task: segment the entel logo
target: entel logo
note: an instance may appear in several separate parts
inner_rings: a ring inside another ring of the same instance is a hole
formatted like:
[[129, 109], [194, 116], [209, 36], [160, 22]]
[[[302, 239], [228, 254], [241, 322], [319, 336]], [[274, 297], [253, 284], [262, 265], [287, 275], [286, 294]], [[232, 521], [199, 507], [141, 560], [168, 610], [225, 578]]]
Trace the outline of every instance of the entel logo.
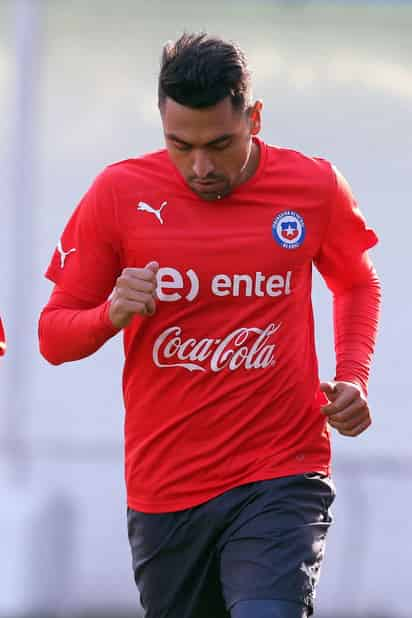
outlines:
[[[249, 297], [253, 296], [260, 297], [268, 296], [275, 297], [282, 295], [289, 295], [291, 291], [291, 285], [292, 271], [287, 271], [285, 275], [273, 274], [266, 276], [258, 270], [254, 275], [244, 274], [218, 274], [212, 277], [210, 288], [213, 295], [220, 297], [231, 295], [235, 297], [245, 296]], [[167, 302], [175, 302], [184, 298], [191, 303], [198, 295], [200, 288], [199, 278], [195, 271], [190, 269], [183, 274], [187, 277], [190, 287], [188, 292], [184, 297], [181, 293], [186, 286], [185, 278], [177, 269], [170, 267], [162, 267], [157, 274], [157, 294], [160, 301]], [[172, 293], [168, 290], [177, 290]]]

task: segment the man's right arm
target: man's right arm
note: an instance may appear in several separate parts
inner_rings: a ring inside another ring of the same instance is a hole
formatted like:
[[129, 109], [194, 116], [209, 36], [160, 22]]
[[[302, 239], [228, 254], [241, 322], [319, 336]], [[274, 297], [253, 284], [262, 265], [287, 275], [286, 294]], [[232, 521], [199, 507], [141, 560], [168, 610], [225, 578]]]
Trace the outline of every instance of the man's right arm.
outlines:
[[107, 340], [129, 324], [135, 315], [147, 316], [154, 313], [157, 263], [153, 261], [143, 268], [122, 268], [122, 232], [120, 224], [113, 169], [107, 167], [94, 181], [71, 216], [61, 236], [46, 272], [46, 277], [54, 283], [55, 287], [48, 303], [41, 314], [39, 322], [40, 353], [50, 362], [54, 364], [77, 360], [92, 354], [102, 346]]
[[46, 360], [55, 365], [84, 358], [94, 353], [109, 339], [119, 332], [119, 330], [129, 325], [135, 315], [150, 316], [155, 313], [156, 274], [159, 266], [156, 262], [151, 262], [144, 268], [125, 268], [117, 280], [111, 298], [98, 306], [67, 293], [63, 288], [56, 285], [48, 302], [40, 315], [39, 324], [39, 341], [40, 351]]
[[44, 358], [52, 364], [58, 365], [64, 362], [74, 361], [89, 356], [99, 349], [107, 340], [119, 332], [109, 318], [110, 300], [96, 307], [92, 306], [87, 302], [71, 295], [56, 285], [47, 304], [40, 315], [38, 332], [39, 336], [39, 345], [40, 351]]

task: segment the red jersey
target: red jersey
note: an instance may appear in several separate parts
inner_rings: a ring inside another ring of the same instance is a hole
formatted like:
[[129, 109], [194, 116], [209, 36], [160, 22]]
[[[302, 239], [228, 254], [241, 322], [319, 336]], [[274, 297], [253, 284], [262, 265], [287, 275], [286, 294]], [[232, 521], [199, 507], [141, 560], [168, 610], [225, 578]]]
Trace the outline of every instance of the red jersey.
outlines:
[[137, 316], [124, 331], [125, 362], [124, 375], [126, 478], [129, 507], [146, 512], [173, 511], [197, 505], [240, 484], [310, 471], [330, 472], [330, 443], [326, 418], [319, 410], [325, 399], [320, 392], [311, 300], [311, 271], [314, 262], [327, 281], [337, 280], [343, 287], [350, 274], [349, 262], [376, 243], [376, 233], [368, 229], [344, 179], [324, 160], [305, 157], [297, 152], [266, 145], [259, 140], [260, 162], [255, 175], [221, 200], [206, 203], [187, 186], [164, 150], [109, 166], [96, 180], [70, 219], [46, 275], [71, 295], [97, 305], [107, 300], [123, 267], [143, 267], [152, 260], [159, 262], [157, 311], [151, 319]]
[[5, 332], [1, 318], [0, 319], [0, 356], [4, 355], [6, 350], [6, 341]]

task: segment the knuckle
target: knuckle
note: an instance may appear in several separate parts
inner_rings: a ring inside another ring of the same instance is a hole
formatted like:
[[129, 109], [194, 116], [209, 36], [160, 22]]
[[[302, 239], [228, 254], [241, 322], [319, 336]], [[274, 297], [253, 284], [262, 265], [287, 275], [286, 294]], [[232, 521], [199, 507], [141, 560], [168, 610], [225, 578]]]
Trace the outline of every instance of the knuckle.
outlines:
[[116, 282], [118, 287], [122, 288], [127, 286], [129, 283], [130, 279], [130, 275], [124, 271], [123, 272], [119, 277], [118, 277]]
[[140, 295], [141, 300], [145, 305], [149, 304], [152, 299], [152, 297], [151, 293], [147, 292], [142, 292]]
[[132, 275], [138, 269], [131, 267], [125, 267], [122, 271], [121, 275], [128, 277]]
[[357, 435], [357, 430], [355, 429], [347, 429], [349, 430], [345, 430], [345, 435], [347, 435], [349, 437], [353, 437]]
[[122, 304], [127, 301], [127, 298], [125, 289], [122, 286], [118, 291], [117, 298], [119, 303]]
[[117, 281], [121, 283], [128, 280], [130, 276], [128, 269], [124, 269], [117, 279]]

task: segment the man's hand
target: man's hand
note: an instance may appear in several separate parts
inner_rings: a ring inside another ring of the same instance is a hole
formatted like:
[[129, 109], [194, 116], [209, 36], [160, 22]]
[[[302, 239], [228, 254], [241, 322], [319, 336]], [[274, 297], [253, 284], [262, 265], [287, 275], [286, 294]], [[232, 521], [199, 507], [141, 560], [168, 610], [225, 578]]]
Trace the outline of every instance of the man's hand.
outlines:
[[367, 429], [371, 424], [371, 419], [370, 412], [366, 398], [357, 384], [337, 381], [338, 382], [323, 382], [320, 386], [321, 391], [327, 396], [329, 403], [321, 407], [321, 412], [327, 416], [329, 424], [336, 429], [341, 434], [347, 436], [357, 436]]
[[156, 307], [155, 301], [156, 297], [156, 275], [160, 265], [156, 262], [150, 262], [143, 268], [125, 268], [117, 279], [111, 300], [109, 315], [110, 319], [115, 327], [120, 329], [128, 326], [135, 315], [147, 316], [151, 316], [155, 313]]

